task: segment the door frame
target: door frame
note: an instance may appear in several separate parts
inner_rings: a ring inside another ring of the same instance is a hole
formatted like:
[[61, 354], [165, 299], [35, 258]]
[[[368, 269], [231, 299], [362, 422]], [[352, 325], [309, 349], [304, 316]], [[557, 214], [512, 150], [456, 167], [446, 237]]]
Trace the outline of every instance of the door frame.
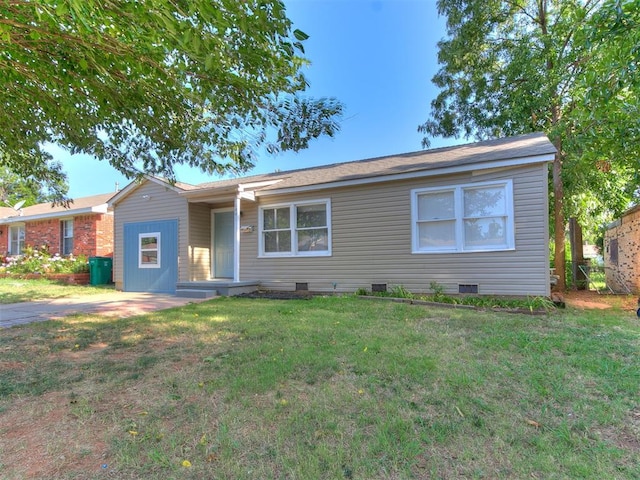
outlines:
[[[210, 277], [212, 279], [216, 279], [215, 272], [215, 256], [215, 213], [235, 213], [234, 207], [228, 207], [224, 208], [211, 209], [211, 234]], [[234, 252], [235, 256], [235, 250], [237, 247], [234, 240], [233, 246]], [[234, 265], [234, 270], [233, 274], [230, 278], [235, 278], [235, 263]]]

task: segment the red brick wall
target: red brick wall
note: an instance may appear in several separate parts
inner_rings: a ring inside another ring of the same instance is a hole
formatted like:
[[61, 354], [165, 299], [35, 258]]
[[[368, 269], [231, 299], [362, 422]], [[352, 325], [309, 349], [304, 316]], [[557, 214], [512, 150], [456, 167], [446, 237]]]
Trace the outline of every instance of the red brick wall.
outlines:
[[[88, 214], [74, 217], [74, 239], [74, 245], [73, 252], [75, 256], [83, 255], [88, 257], [93, 256], [113, 256], [113, 250], [114, 218], [112, 214]], [[41, 247], [46, 244], [51, 254], [61, 253], [62, 246], [61, 237], [61, 220], [57, 218], [25, 223], [25, 246]], [[8, 248], [8, 242], [9, 226], [4, 225], [0, 227], [0, 252], [5, 253]]]
[[113, 215], [105, 214], [93, 214], [74, 217], [74, 255], [97, 256], [113, 256]]
[[37, 221], [27, 222], [25, 225], [25, 246], [30, 246], [38, 248], [45, 246], [47, 246], [51, 254], [60, 253], [60, 248], [61, 244], [60, 239], [60, 219], [48, 219]]
[[112, 257], [114, 250], [114, 216], [111, 214], [104, 214], [99, 216], [96, 222], [96, 255]]

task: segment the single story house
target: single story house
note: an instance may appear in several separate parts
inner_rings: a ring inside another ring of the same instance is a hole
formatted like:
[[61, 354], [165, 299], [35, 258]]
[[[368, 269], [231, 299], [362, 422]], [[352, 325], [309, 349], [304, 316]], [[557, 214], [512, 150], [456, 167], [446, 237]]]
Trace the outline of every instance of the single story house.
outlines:
[[604, 240], [604, 259], [606, 283], [613, 291], [640, 293], [640, 204], [629, 209], [617, 220], [609, 225], [605, 231]]
[[113, 256], [114, 213], [108, 210], [108, 200], [115, 194], [113, 192], [74, 199], [68, 208], [63, 206], [54, 206], [50, 203], [43, 203], [17, 209], [5, 207], [0, 208], [0, 252], [9, 255], [20, 255], [26, 246], [40, 247], [46, 244], [51, 254], [95, 256]]
[[168, 292], [194, 296], [209, 288], [225, 294], [262, 288], [281, 291], [350, 292], [400, 286], [417, 293], [431, 293], [433, 285], [447, 293], [475, 293], [483, 295], [549, 296], [548, 163], [554, 161], [556, 150], [545, 135], [538, 133], [451, 147], [193, 185], [169, 182], [151, 177], [128, 185], [110, 200], [115, 216], [114, 280], [117, 288], [129, 291]]

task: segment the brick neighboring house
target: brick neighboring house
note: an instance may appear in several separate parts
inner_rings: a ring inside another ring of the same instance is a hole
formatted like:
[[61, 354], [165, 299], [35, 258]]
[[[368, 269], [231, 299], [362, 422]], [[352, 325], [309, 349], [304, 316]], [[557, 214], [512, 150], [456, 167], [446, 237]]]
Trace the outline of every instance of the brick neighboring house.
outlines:
[[113, 212], [108, 210], [107, 202], [115, 192], [74, 199], [68, 208], [60, 206], [53, 207], [51, 203], [44, 203], [25, 207], [17, 211], [11, 208], [4, 207], [0, 208], [0, 254], [15, 255], [20, 254], [26, 246], [40, 247], [46, 244], [51, 254], [95, 256], [113, 256], [114, 222]]
[[628, 210], [617, 220], [608, 226], [604, 238], [604, 258], [606, 278], [606, 283], [615, 290], [624, 291], [629, 290], [634, 293], [640, 293], [640, 205], [636, 205]]

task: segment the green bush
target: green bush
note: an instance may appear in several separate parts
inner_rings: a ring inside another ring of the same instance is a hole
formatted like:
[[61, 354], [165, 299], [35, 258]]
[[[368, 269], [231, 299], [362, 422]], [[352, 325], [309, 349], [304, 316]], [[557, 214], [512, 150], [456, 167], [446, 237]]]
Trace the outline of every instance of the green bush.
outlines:
[[86, 256], [61, 256], [58, 254], [51, 255], [46, 245], [39, 248], [27, 246], [22, 255], [3, 258], [0, 267], [0, 273], [4, 273], [12, 275], [38, 274], [73, 273], [85, 273], [89, 272], [88, 262]]

